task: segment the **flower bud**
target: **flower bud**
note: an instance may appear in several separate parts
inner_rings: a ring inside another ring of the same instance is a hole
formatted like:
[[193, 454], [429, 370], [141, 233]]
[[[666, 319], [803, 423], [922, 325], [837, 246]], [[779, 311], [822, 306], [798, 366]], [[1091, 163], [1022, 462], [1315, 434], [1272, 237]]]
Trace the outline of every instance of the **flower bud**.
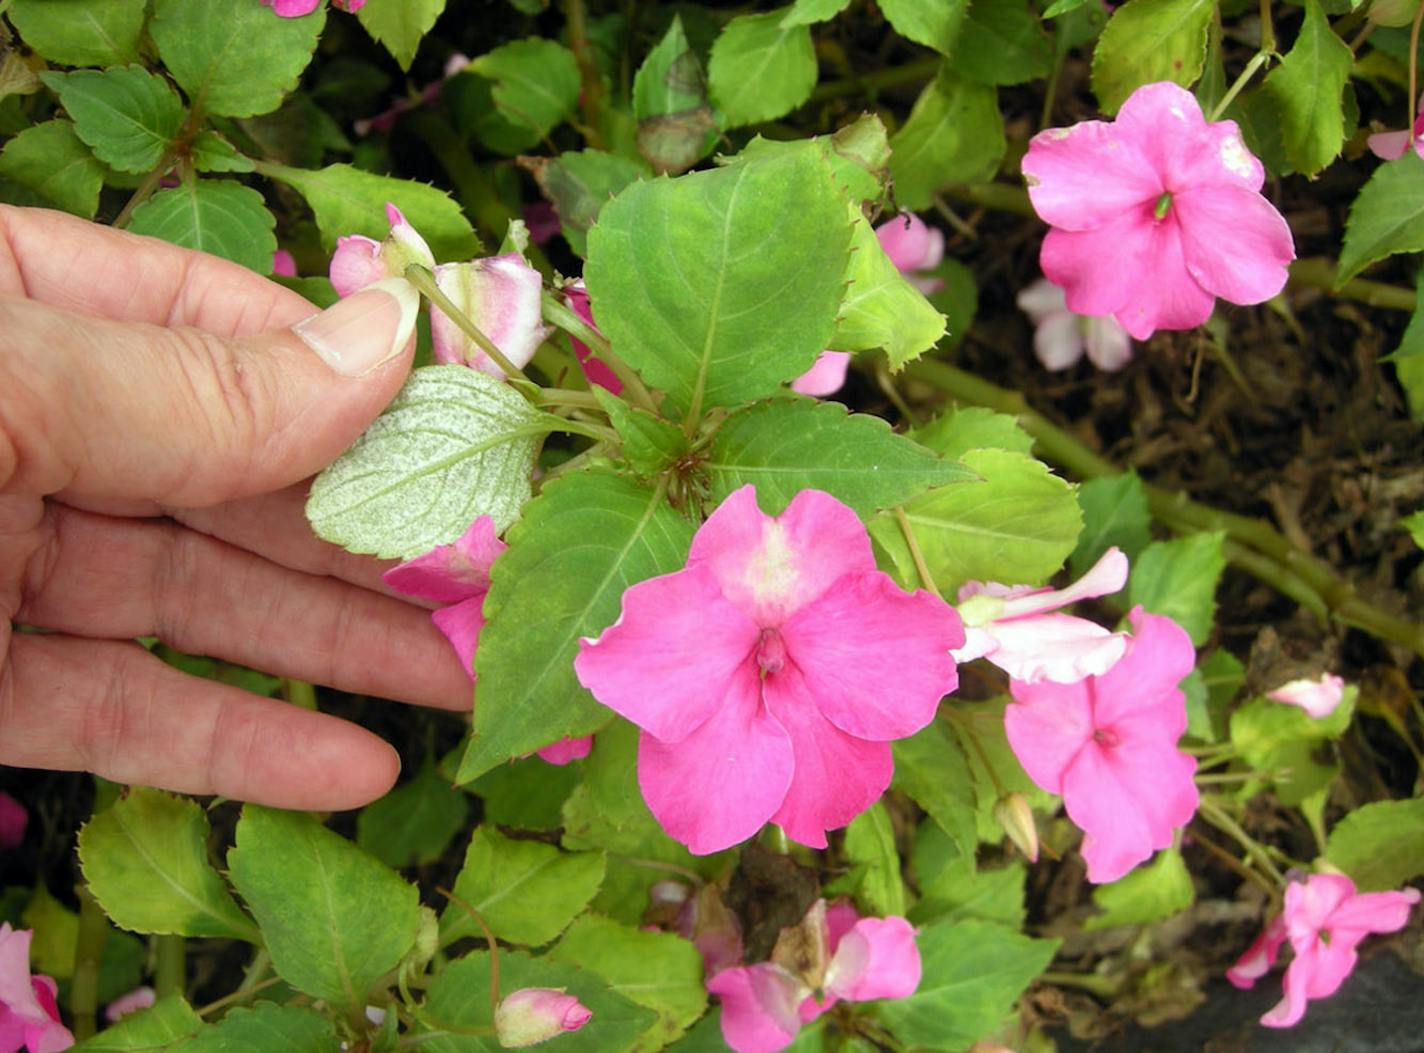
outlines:
[[1009, 838], [1031, 863], [1037, 861], [1039, 849], [1038, 835], [1031, 808], [1023, 795], [1016, 791], [999, 798], [994, 807], [994, 817]]
[[541, 1043], [568, 1031], [577, 1031], [590, 1020], [593, 1013], [562, 989], [540, 988], [524, 988], [513, 992], [502, 1000], [496, 1008], [494, 1021], [499, 1044], [505, 1048], [521, 1048]]
[[[434, 269], [437, 287], [499, 350], [516, 367], [523, 368], [550, 331], [542, 323], [542, 276], [515, 252], [461, 263], [443, 264]], [[466, 364], [500, 378], [504, 372], [456, 323], [439, 310], [431, 310], [431, 332], [435, 358], [441, 363]]]

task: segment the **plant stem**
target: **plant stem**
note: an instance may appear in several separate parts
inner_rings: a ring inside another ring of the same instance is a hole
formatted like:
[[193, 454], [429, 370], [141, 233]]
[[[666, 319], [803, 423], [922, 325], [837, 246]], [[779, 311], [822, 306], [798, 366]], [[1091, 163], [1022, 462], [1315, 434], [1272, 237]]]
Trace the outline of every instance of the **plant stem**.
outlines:
[[155, 936], [155, 978], [154, 985], [156, 993], [159, 997], [172, 993], [185, 994], [186, 988], [186, 945], [184, 937], [172, 935]]
[[158, 188], [163, 177], [172, 166], [172, 156], [166, 154], [155, 169], [149, 173], [130, 197], [114, 220], [112, 226], [119, 229], [125, 228], [131, 220], [134, 211], [151, 197]]
[[587, 32], [587, 20], [584, 0], [565, 0], [565, 11], [570, 47], [574, 54], [580, 73], [581, 83], [580, 102], [588, 146], [595, 149], [604, 149], [601, 132], [604, 86]]
[[929, 570], [912, 528], [902, 506], [897, 505], [893, 510], [909, 551], [922, 587], [927, 589], [937, 597], [943, 598]]
[[487, 942], [491, 960], [490, 983], [491, 1015], [496, 1013], [500, 1001], [499, 964], [497, 941], [484, 918], [469, 904], [464, 900], [445, 888], [437, 886], [436, 891], [443, 895], [475, 921]]
[[245, 984], [237, 990], [197, 1009], [197, 1015], [205, 1017], [231, 1005], [245, 1002], [253, 998], [259, 993], [282, 982], [281, 977], [273, 975], [251, 986]]
[[524, 372], [512, 363], [489, 337], [437, 286], [432, 272], [419, 264], [407, 265], [404, 277], [432, 303], [457, 325], [504, 373], [506, 377], [532, 383]]
[[1262, 846], [1239, 826], [1236, 821], [1209, 798], [1203, 797], [1199, 805], [1199, 814], [1208, 822], [1237, 841], [1246, 851], [1271, 877], [1279, 888], [1284, 888], [1286, 880]]
[[282, 682], [282, 692], [287, 702], [308, 710], [316, 711], [318, 706], [315, 688], [310, 682], [291, 678], [284, 678]]
[[932, 58], [891, 67], [861, 76], [823, 82], [814, 89], [809, 100], [815, 102], [857, 94], [873, 95], [879, 91], [904, 85], [928, 81], [936, 75], [943, 60], [938, 58]]
[[109, 934], [108, 921], [87, 887], [81, 885], [77, 889], [80, 906], [78, 931], [75, 950], [75, 964], [69, 995], [69, 1005], [76, 1039], [81, 1042], [95, 1033], [98, 1004], [98, 975], [103, 949]]
[[630, 401], [649, 412], [656, 413], [657, 408], [648, 390], [636, 373], [614, 353], [610, 342], [595, 328], [586, 322], [556, 296], [546, 291], [541, 298], [542, 317], [547, 322], [557, 327], [586, 345], [590, 351], [611, 369], [623, 385]]

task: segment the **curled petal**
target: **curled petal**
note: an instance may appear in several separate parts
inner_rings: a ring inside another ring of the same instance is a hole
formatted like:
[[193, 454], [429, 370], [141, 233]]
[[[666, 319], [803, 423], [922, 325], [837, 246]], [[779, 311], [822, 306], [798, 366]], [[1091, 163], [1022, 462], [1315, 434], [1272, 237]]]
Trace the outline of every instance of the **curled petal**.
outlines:
[[[462, 263], [441, 265], [435, 268], [436, 285], [516, 368], [526, 365], [549, 332], [542, 322], [542, 277], [520, 255], [514, 253]], [[431, 311], [431, 330], [435, 356], [442, 363], [466, 364], [500, 378], [504, 372], [448, 317], [437, 309]]]
[[1325, 673], [1318, 680], [1300, 679], [1294, 680], [1266, 693], [1266, 697], [1275, 701], [1298, 706], [1314, 719], [1321, 719], [1333, 712], [1343, 698], [1344, 680], [1337, 675]]
[[733, 967], [717, 973], [707, 984], [707, 990], [721, 999], [721, 1029], [724, 1040], [735, 1053], [776, 1053], [791, 1044], [801, 1026], [796, 1009], [805, 989], [788, 973], [772, 963], [762, 963], [748, 967]]
[[[981, 645], [972, 657], [984, 657], [1018, 681], [1029, 683], [1046, 680], [1067, 684], [1106, 672], [1121, 658], [1126, 648], [1126, 637], [1087, 620], [1060, 614], [1045, 614], [1025, 618], [993, 622], [975, 631]], [[966, 660], [964, 652], [954, 651], [955, 658]]]
[[1284, 915], [1277, 915], [1265, 928], [1247, 950], [1227, 972], [1226, 979], [1239, 989], [1248, 989], [1274, 966], [1281, 947], [1287, 937]]
[[827, 993], [849, 1001], [864, 1001], [882, 998], [904, 998], [913, 994], [920, 984], [921, 962], [913, 927], [902, 917], [862, 919], [841, 939], [827, 971], [825, 987]]
[[357, 234], [338, 238], [336, 248], [330, 264], [329, 277], [335, 290], [339, 296], [345, 297], [387, 277], [386, 269], [380, 258], [381, 243]]
[[484, 594], [474, 597], [432, 612], [431, 617], [434, 623], [450, 642], [466, 671], [473, 677], [473, 661], [477, 647], [479, 634], [484, 624], [483, 608]]
[[1082, 600], [1113, 594], [1121, 590], [1126, 583], [1129, 570], [1127, 556], [1114, 546], [1106, 550], [1090, 569], [1075, 582], [1060, 590], [1040, 590], [1007, 596], [1002, 611], [995, 620], [1009, 619], [1049, 612]]

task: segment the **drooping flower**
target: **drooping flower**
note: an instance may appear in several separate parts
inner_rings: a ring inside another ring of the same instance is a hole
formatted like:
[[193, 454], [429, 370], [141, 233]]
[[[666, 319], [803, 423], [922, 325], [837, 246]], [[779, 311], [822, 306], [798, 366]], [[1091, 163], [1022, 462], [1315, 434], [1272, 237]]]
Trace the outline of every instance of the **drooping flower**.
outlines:
[[638, 779], [649, 808], [668, 833], [699, 855], [722, 850], [752, 835], [767, 821], [779, 823], [791, 839], [824, 848], [826, 830], [843, 826], [878, 799], [890, 782], [893, 766], [889, 741], [913, 734], [932, 720], [941, 697], [958, 686], [951, 649], [964, 643], [960, 619], [946, 603], [926, 592], [906, 593], [876, 567], [866, 529], [852, 510], [822, 491], [802, 490], [779, 517], [762, 514], [752, 485], [731, 494], [696, 533], [685, 569], [636, 584], [623, 593], [621, 617], [596, 640], [583, 640], [574, 666], [580, 680], [599, 701], [641, 727]]
[[504, 1048], [521, 1048], [541, 1043], [565, 1033], [580, 1030], [592, 1017], [592, 1012], [564, 989], [544, 988], [523, 988], [513, 992], [500, 1001], [495, 1011], [494, 1020], [498, 1041]]
[[156, 991], [151, 987], [143, 984], [111, 1001], [104, 1010], [104, 1017], [110, 1023], [115, 1023], [125, 1016], [152, 1007], [156, 1001]]
[[1085, 619], [1054, 612], [1076, 601], [1116, 593], [1127, 583], [1128, 559], [1118, 548], [1112, 546], [1079, 581], [1061, 590], [968, 581], [959, 591], [959, 613], [966, 627], [966, 644], [952, 653], [960, 663], [982, 656], [1021, 682], [1033, 683], [1044, 679], [1067, 684], [1105, 672], [1123, 655], [1127, 638]]
[[828, 908], [823, 900], [815, 903], [797, 929], [797, 942], [819, 944], [798, 957], [805, 971], [797, 973], [776, 960], [720, 970], [707, 983], [708, 992], [718, 995], [722, 1003], [721, 1028], [724, 1039], [736, 1053], [775, 1053], [792, 1043], [802, 1025], [811, 1022], [840, 1000], [857, 1001], [909, 997], [919, 986], [922, 967], [913, 927], [902, 917], [861, 918], [849, 904], [839, 903]]
[[1291, 233], [1282, 215], [1260, 194], [1265, 170], [1245, 146], [1234, 121], [1206, 122], [1193, 94], [1170, 82], [1158, 82], [1138, 88], [1124, 103], [1115, 122], [1090, 121], [1042, 131], [1032, 139], [1022, 164], [1034, 209], [1052, 228], [1041, 245], [1040, 262], [1044, 275], [1065, 290], [1067, 308], [1081, 315], [1112, 315], [1135, 339], [1145, 339], [1158, 329], [1188, 329], [1207, 320], [1217, 296], [1237, 304], [1259, 304], [1282, 291], [1294, 250]]
[[1196, 760], [1175, 747], [1187, 724], [1184, 696], [1176, 685], [1193, 669], [1195, 653], [1187, 634], [1170, 618], [1146, 613], [1138, 606], [1128, 615], [1133, 629], [1122, 657], [1102, 675], [1090, 675], [1074, 683], [1010, 681], [1013, 700], [1004, 713], [1009, 745], [1033, 781], [1044, 790], [1062, 796], [1069, 818], [1085, 832], [1081, 851], [1088, 865], [1088, 881], [1112, 882], [1172, 842], [1173, 830], [1186, 824], [1197, 809]]
[[446, 605], [432, 612], [432, 620], [451, 643], [467, 672], [473, 677], [473, 661], [479, 633], [484, 623], [482, 608], [489, 585], [489, 570], [495, 559], [507, 547], [496, 535], [492, 518], [481, 515], [456, 542], [439, 546], [427, 553], [388, 570], [383, 577], [387, 585], [399, 592]]
[[1283, 977], [1284, 999], [1262, 1017], [1260, 1023], [1272, 1027], [1291, 1027], [1303, 1017], [1308, 1001], [1333, 995], [1358, 961], [1356, 947], [1368, 934], [1396, 932], [1405, 926], [1410, 909], [1421, 900], [1419, 889], [1409, 888], [1396, 892], [1357, 893], [1353, 881], [1340, 874], [1312, 874], [1303, 881], [1294, 881], [1286, 888], [1283, 912], [1275, 918], [1226, 975], [1237, 988], [1249, 988], [1273, 966], [1282, 944], [1288, 939], [1295, 954]]
[[28, 811], [21, 803], [8, 793], [0, 790], [0, 849], [13, 849], [22, 843], [28, 824]]
[[567, 737], [536, 751], [537, 756], [548, 763], [558, 766], [566, 765], [574, 761], [588, 756], [592, 748], [593, 736], [584, 736], [575, 738]]
[[1015, 302], [1035, 324], [1034, 351], [1043, 366], [1053, 372], [1071, 368], [1086, 352], [1090, 361], [1099, 369], [1112, 372], [1122, 369], [1132, 357], [1131, 338], [1118, 322], [1110, 316], [1092, 317], [1080, 315], [1068, 310], [1062, 289], [1044, 277], [1020, 291]]
[[1332, 713], [1342, 700], [1344, 691], [1344, 682], [1342, 677], [1326, 672], [1317, 681], [1303, 678], [1294, 680], [1266, 693], [1266, 697], [1275, 701], [1298, 706], [1314, 719], [1322, 719]]
[[338, 295], [345, 297], [384, 279], [404, 277], [407, 266], [414, 262], [429, 269], [435, 267], [434, 257], [425, 241], [394, 204], [387, 203], [385, 207], [390, 227], [390, 234], [381, 242], [359, 235], [340, 236], [329, 267], [329, 277]]
[[[550, 331], [542, 322], [542, 276], [517, 252], [435, 267], [435, 284], [517, 368], [527, 364]], [[465, 364], [500, 378], [504, 371], [451, 319], [438, 309], [431, 312], [431, 334], [435, 359], [443, 363]]]
[[56, 1000], [57, 985], [51, 977], [30, 974], [29, 957], [32, 930], [15, 930], [7, 923], [0, 923], [0, 1051], [11, 1053], [24, 1049], [32, 1053], [57, 1053], [74, 1045], [73, 1036], [60, 1021]]
[[[571, 336], [570, 341], [578, 361], [589, 383], [600, 386], [616, 395], [622, 392], [623, 385], [611, 368], [603, 361], [595, 356], [586, 344]], [[586, 287], [581, 278], [565, 286], [563, 291], [566, 302], [571, 310], [590, 326], [596, 328]]]

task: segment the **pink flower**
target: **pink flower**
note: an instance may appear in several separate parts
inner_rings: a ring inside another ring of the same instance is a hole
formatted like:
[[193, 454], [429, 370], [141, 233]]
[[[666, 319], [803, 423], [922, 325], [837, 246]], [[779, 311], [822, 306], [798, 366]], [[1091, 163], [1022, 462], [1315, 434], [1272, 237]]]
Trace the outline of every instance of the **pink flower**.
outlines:
[[[725, 1042], [737, 1053], [775, 1053], [792, 1043], [802, 1024], [813, 1021], [840, 1000], [855, 1001], [909, 997], [919, 986], [922, 965], [912, 928], [903, 917], [861, 919], [847, 903], [827, 908], [824, 901], [817, 901], [801, 926], [818, 933], [825, 953], [818, 958], [826, 962], [822, 975], [798, 976], [772, 961], [718, 971], [707, 984], [709, 992], [718, 995], [722, 1003], [721, 1028]], [[817, 989], [825, 995], [821, 1000], [815, 996]]]
[[1331, 714], [1343, 698], [1344, 680], [1337, 675], [1325, 673], [1317, 680], [1295, 679], [1265, 694], [1267, 698], [1280, 702], [1298, 706], [1314, 719], [1321, 719]]
[[1068, 684], [1011, 680], [1012, 703], [1004, 713], [1009, 744], [1031, 779], [1044, 790], [1062, 796], [1069, 818], [1085, 832], [1082, 853], [1088, 864], [1088, 880], [1097, 883], [1114, 881], [1172, 841], [1173, 830], [1186, 824], [1197, 809], [1196, 760], [1175, 748], [1186, 727], [1185, 699], [1176, 684], [1193, 669], [1195, 653], [1187, 634], [1169, 618], [1145, 613], [1139, 605], [1129, 615], [1133, 630], [1122, 657], [1105, 672]]
[[123, 1017], [153, 1006], [156, 1001], [156, 993], [153, 987], [140, 986], [110, 1002], [104, 1012], [105, 1019], [110, 1023], [114, 1023]]
[[1249, 988], [1272, 967], [1282, 944], [1289, 939], [1295, 956], [1284, 975], [1284, 999], [1261, 1018], [1261, 1024], [1272, 1027], [1291, 1027], [1303, 1017], [1308, 1000], [1324, 998], [1334, 993], [1353, 969], [1358, 958], [1355, 948], [1368, 934], [1395, 932], [1405, 927], [1411, 907], [1420, 901], [1420, 891], [1411, 887], [1399, 892], [1357, 893], [1354, 883], [1346, 876], [1334, 874], [1312, 874], [1302, 882], [1293, 882], [1286, 888], [1283, 913], [1271, 921], [1263, 932], [1226, 976], [1238, 988]]
[[847, 375], [851, 353], [838, 351], [822, 351], [809, 370], [797, 377], [791, 384], [792, 391], [814, 397], [824, 397], [835, 393], [843, 386]]
[[541, 1043], [566, 1032], [577, 1031], [592, 1018], [591, 1011], [562, 989], [542, 988], [523, 988], [513, 992], [499, 1002], [494, 1015], [497, 1039], [503, 1048], [521, 1048]]
[[1044, 679], [1069, 684], [1107, 671], [1123, 654], [1127, 638], [1087, 620], [1053, 612], [1079, 600], [1116, 593], [1126, 584], [1129, 561], [1119, 549], [1113, 547], [1077, 582], [1062, 590], [970, 581], [960, 588], [958, 610], [966, 628], [966, 644], [952, 653], [959, 663], [983, 657], [1019, 680], [1030, 684]]
[[1042, 278], [1018, 293], [1016, 303], [1035, 323], [1034, 350], [1043, 366], [1052, 371], [1064, 370], [1075, 364], [1086, 350], [1088, 358], [1096, 367], [1105, 371], [1121, 370], [1131, 358], [1132, 348], [1129, 335], [1113, 317], [1089, 317], [1076, 314], [1067, 309], [1062, 288]]
[[[435, 267], [435, 284], [517, 368], [527, 364], [550, 331], [542, 322], [542, 276], [518, 252]], [[435, 359], [443, 363], [465, 364], [497, 377], [503, 377], [503, 370], [439, 309], [431, 311], [431, 332]]]
[[[623, 385], [611, 368], [603, 361], [594, 356], [586, 344], [572, 337], [570, 341], [578, 361], [589, 383], [602, 387], [616, 395], [622, 391]], [[564, 286], [564, 296], [568, 307], [587, 324], [596, 328], [587, 291], [582, 278]]]
[[529, 232], [530, 240], [536, 245], [542, 245], [560, 233], [561, 225], [557, 210], [553, 204], [547, 201], [526, 202], [522, 207], [522, 216]]
[[1261, 303], [1282, 291], [1295, 248], [1286, 221], [1260, 193], [1265, 170], [1244, 145], [1234, 121], [1206, 122], [1192, 93], [1167, 81], [1139, 87], [1123, 105], [1115, 122], [1091, 121], [1043, 131], [1033, 138], [1022, 164], [1034, 209], [1053, 228], [1043, 242], [1039, 261], [1045, 277], [1065, 289], [1067, 309], [1086, 316], [1112, 315], [1136, 339], [1145, 339], [1158, 329], [1191, 329], [1208, 319], [1216, 296], [1238, 304]]
[[338, 295], [345, 297], [386, 278], [403, 278], [407, 266], [414, 262], [432, 270], [436, 263], [427, 244], [394, 204], [386, 203], [386, 211], [391, 231], [383, 243], [357, 234], [340, 237], [329, 268], [329, 277]]
[[960, 619], [947, 604], [927, 592], [905, 593], [876, 568], [866, 529], [852, 510], [822, 491], [805, 490], [775, 519], [760, 512], [752, 485], [731, 494], [696, 533], [685, 569], [636, 584], [623, 593], [621, 617], [596, 640], [583, 640], [574, 665], [580, 680], [597, 699], [642, 728], [637, 771], [643, 796], [666, 832], [698, 855], [718, 851], [752, 836], [767, 820], [780, 824], [792, 840], [825, 848], [825, 830], [843, 826], [880, 797], [893, 774], [890, 740], [911, 735], [932, 720], [941, 697], [958, 686], [950, 649], [964, 643]]
[[7, 923], [0, 923], [0, 1050], [15, 1053], [23, 1048], [32, 1053], [53, 1053], [70, 1048], [74, 1043], [73, 1035], [61, 1024], [55, 998], [57, 987], [54, 980], [47, 976], [30, 974], [29, 957], [32, 930], [15, 930]]
[[1418, 114], [1415, 122], [1412, 137], [1408, 130], [1401, 130], [1376, 133], [1369, 136], [1367, 142], [1369, 149], [1377, 156], [1384, 160], [1395, 160], [1401, 158], [1411, 146], [1420, 157], [1424, 159], [1424, 97], [1422, 96], [1416, 109]]
[[279, 249], [274, 251], [273, 260], [273, 274], [278, 276], [291, 277], [297, 277], [298, 273], [293, 255], [287, 250]]
[[592, 735], [576, 738], [565, 737], [554, 743], [536, 751], [537, 755], [546, 762], [558, 766], [567, 765], [573, 761], [587, 757], [591, 751], [593, 740]]
[[8, 793], [0, 791], [0, 849], [12, 849], [20, 845], [24, 838], [28, 823], [28, 812], [22, 804]]
[[[310, 14], [320, 6], [322, 0], [260, 0], [263, 4], [273, 8], [276, 14], [282, 17], [300, 17]], [[338, 9], [353, 13], [365, 5], [368, 0], [332, 0], [333, 6]]]
[[439, 546], [427, 553], [388, 570], [383, 577], [387, 585], [399, 592], [447, 605], [432, 612], [432, 620], [451, 643], [466, 670], [473, 677], [472, 665], [480, 630], [485, 622], [482, 610], [485, 595], [489, 587], [489, 570], [495, 559], [507, 546], [496, 537], [492, 518], [481, 515], [456, 542]]

